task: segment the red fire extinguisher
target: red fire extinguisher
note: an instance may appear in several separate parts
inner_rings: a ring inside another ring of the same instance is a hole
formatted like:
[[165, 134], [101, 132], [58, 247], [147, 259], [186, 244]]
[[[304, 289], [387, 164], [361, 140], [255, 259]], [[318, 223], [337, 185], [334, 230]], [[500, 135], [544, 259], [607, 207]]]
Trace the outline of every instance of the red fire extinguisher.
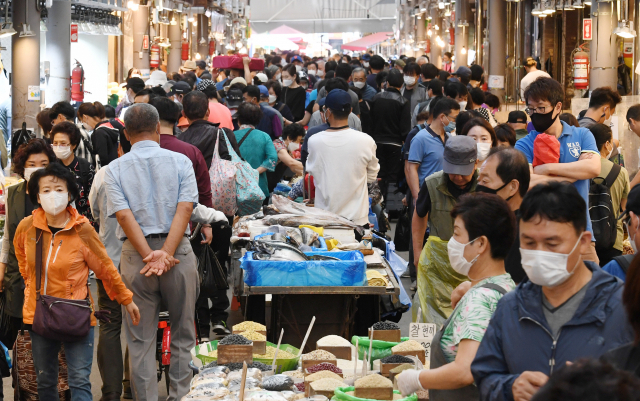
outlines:
[[450, 45], [453, 46], [455, 45], [455, 31], [454, 27], [450, 27], [449, 29], [450, 39]]
[[189, 45], [188, 41], [183, 41], [182, 44], [181, 58], [184, 62], [185, 61], [189, 59]]
[[580, 50], [574, 54], [573, 59], [574, 68], [573, 70], [574, 88], [582, 90], [587, 89], [589, 85], [589, 53]]
[[214, 39], [211, 39], [209, 42], [209, 51], [208, 49], [209, 56], [213, 56], [215, 52], [216, 48], [216, 44]]
[[425, 42], [425, 53], [430, 53], [431, 49], [431, 42], [430, 38], [427, 38]]
[[167, 326], [163, 328], [162, 347], [162, 364], [168, 366], [170, 365], [171, 353], [170, 349], [171, 341], [171, 333], [170, 328], [171, 327]]
[[82, 66], [76, 59], [76, 67], [72, 70], [71, 81], [71, 101], [82, 102], [84, 98], [84, 71]]
[[160, 64], [160, 48], [155, 42], [151, 45], [150, 50], [150, 67], [153, 68], [158, 68]]

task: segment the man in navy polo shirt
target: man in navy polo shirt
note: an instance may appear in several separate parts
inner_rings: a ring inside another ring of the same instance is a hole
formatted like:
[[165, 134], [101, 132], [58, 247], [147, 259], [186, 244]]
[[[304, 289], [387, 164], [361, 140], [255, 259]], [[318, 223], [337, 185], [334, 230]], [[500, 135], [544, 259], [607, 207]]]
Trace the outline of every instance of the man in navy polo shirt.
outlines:
[[[562, 102], [564, 98], [564, 92], [560, 83], [550, 78], [540, 78], [533, 82], [525, 91], [524, 96], [527, 106], [525, 110], [530, 117], [534, 128], [528, 135], [517, 141], [515, 148], [524, 153], [530, 164], [533, 160], [534, 142], [537, 136], [542, 134], [553, 135], [557, 138], [560, 144], [560, 163], [549, 163], [532, 168], [530, 188], [538, 184], [550, 181], [563, 181], [572, 182], [587, 204], [589, 204], [589, 187], [590, 179], [597, 177], [600, 173], [601, 167], [599, 154], [593, 134], [587, 129], [574, 127], [563, 122], [558, 118], [562, 111]], [[599, 262], [595, 249], [595, 241], [588, 252], [582, 255], [584, 260]], [[587, 208], [587, 230], [593, 234], [591, 222]]]

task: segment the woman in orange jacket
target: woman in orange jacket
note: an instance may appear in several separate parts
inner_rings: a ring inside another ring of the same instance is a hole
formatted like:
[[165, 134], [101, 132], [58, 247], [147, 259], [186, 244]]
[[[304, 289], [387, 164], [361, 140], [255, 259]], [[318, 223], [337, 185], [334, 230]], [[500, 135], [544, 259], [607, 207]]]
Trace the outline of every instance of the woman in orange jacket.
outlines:
[[42, 259], [42, 275], [40, 293], [54, 297], [75, 300], [82, 300], [91, 297], [88, 286], [89, 268], [101, 279], [109, 296], [124, 305], [135, 326], [140, 319], [139, 309], [132, 300], [132, 293], [126, 288], [98, 236], [86, 217], [82, 216], [69, 204], [79, 196], [74, 174], [56, 161], [33, 173], [28, 183], [29, 195], [34, 205], [41, 206], [33, 211], [33, 215], [25, 218], [18, 226], [14, 238], [14, 247], [20, 270], [25, 282], [25, 299], [23, 309], [23, 321], [30, 331], [34, 364], [37, 375], [38, 395], [41, 400], [57, 400], [58, 362], [57, 354], [64, 343], [68, 369], [68, 377], [72, 401], [92, 401], [90, 376], [93, 359], [93, 328], [96, 324], [95, 316], [91, 316], [91, 327], [87, 336], [79, 341], [56, 341], [33, 332], [29, 326], [33, 323], [36, 306], [36, 229], [41, 229]]

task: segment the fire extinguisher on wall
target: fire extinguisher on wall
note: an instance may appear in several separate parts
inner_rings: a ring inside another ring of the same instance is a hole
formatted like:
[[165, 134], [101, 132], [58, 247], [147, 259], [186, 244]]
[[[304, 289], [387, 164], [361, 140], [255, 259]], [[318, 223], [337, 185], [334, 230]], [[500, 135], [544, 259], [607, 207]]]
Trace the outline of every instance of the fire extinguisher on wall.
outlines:
[[208, 52], [211, 57], [214, 55], [216, 48], [216, 44], [214, 39], [211, 39], [209, 42], [209, 47]]
[[431, 42], [430, 38], [427, 38], [425, 42], [425, 53], [430, 53], [431, 49]]
[[71, 101], [82, 102], [84, 98], [84, 71], [82, 65], [75, 59], [76, 65], [72, 71], [71, 78]]
[[450, 27], [449, 29], [450, 39], [450, 45], [453, 46], [455, 45], [455, 31], [454, 27]]
[[573, 72], [574, 88], [578, 90], [584, 90], [588, 89], [589, 85], [589, 53], [585, 52], [582, 48], [579, 48], [577, 52], [573, 56]]
[[188, 41], [184, 40], [186, 41], [182, 41], [181, 59], [184, 61], [188, 60], [189, 58], [189, 45]]
[[153, 68], [158, 68], [160, 64], [160, 47], [155, 42], [151, 45], [150, 50], [150, 67]]

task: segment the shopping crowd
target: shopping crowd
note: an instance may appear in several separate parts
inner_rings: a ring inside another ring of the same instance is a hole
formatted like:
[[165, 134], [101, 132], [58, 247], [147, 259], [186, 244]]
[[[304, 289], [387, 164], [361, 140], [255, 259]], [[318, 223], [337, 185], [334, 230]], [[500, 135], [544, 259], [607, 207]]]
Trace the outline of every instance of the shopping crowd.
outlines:
[[[170, 400], [180, 400], [189, 391], [191, 350], [200, 341], [230, 333], [226, 323], [230, 302], [226, 290], [200, 291], [197, 257], [209, 246], [226, 265], [233, 218], [249, 212], [225, 209], [217, 178], [226, 161], [244, 160], [256, 172], [259, 203], [266, 204], [280, 182], [290, 183], [289, 199], [312, 203], [367, 227], [374, 212], [381, 235], [389, 230], [386, 201], [400, 190], [408, 217], [410, 258], [407, 272], [423, 322], [438, 324], [429, 370], [406, 370], [396, 380], [403, 395], [428, 389], [433, 400], [573, 400], [598, 391], [612, 399], [640, 399], [640, 259], [632, 258], [640, 243], [640, 174], [631, 181], [610, 123], [621, 98], [614, 88], [593, 88], [588, 109], [576, 116], [565, 112], [563, 87], [527, 58], [521, 95], [524, 111], [511, 111], [506, 122], [499, 124], [500, 99], [485, 90], [485, 73], [480, 65], [452, 67], [449, 53], [441, 71], [424, 56], [390, 60], [369, 52], [356, 57], [338, 54], [325, 58], [273, 53], [264, 56], [265, 70], [252, 71], [245, 56], [242, 69], [218, 70], [203, 60], [185, 62], [178, 72], [153, 71], [145, 82], [133, 68], [125, 81], [126, 95], [116, 108], [99, 102], [75, 104], [61, 101], [37, 114], [42, 136], [11, 148], [12, 172], [25, 180], [7, 188], [5, 234], [0, 253], [0, 269], [6, 326], [2, 342], [10, 348], [16, 341], [30, 341], [40, 400], [59, 398], [60, 351], [63, 346], [71, 400], [90, 400], [95, 325], [100, 320], [96, 357], [103, 385], [101, 400], [157, 400], [156, 344], [159, 313], [168, 310], [171, 329]], [[640, 104], [627, 111], [628, 129], [640, 136]], [[87, 284], [90, 273], [95, 274], [99, 298], [94, 304]], [[55, 324], [58, 315], [70, 316], [77, 326]], [[127, 346], [125, 359], [119, 336], [124, 333]], [[197, 223], [200, 233], [190, 240]]]

